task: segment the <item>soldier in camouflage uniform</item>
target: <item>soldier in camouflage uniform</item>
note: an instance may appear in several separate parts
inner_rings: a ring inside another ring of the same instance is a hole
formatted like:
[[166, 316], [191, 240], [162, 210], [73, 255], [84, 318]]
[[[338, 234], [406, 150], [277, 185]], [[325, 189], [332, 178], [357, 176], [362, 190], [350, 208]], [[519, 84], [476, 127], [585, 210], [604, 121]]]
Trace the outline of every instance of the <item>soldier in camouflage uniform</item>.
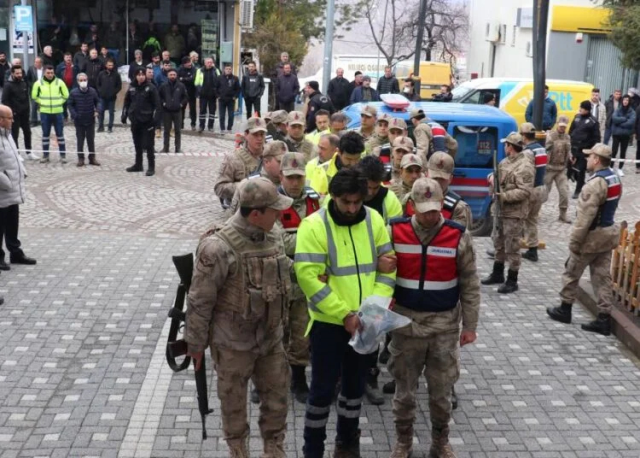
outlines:
[[293, 111], [288, 114], [287, 123], [287, 131], [288, 133], [285, 139], [290, 151], [303, 153], [307, 162], [317, 156], [317, 148], [313, 143], [306, 139], [304, 134], [305, 126], [305, 118], [303, 113], [298, 111]]
[[410, 112], [410, 120], [414, 127], [413, 134], [416, 145], [417, 153], [422, 159], [425, 164], [433, 151], [433, 147], [432, 143], [433, 135], [431, 127], [427, 123], [423, 122], [426, 117], [426, 115], [422, 109], [415, 109]]
[[389, 121], [390, 117], [384, 112], [381, 116], [377, 117], [376, 126], [374, 134], [365, 142], [365, 154], [372, 154], [373, 149], [384, 144], [389, 143], [388, 134]]
[[523, 138], [523, 154], [528, 158], [535, 169], [534, 182], [534, 188], [529, 199], [529, 206], [527, 215], [524, 221], [524, 236], [526, 245], [529, 249], [521, 256], [533, 262], [538, 262], [538, 225], [539, 213], [543, 203], [547, 200], [548, 194], [544, 182], [548, 158], [546, 150], [541, 144], [536, 141], [536, 131], [535, 126], [531, 123], [523, 123], [520, 128], [520, 132]]
[[404, 155], [413, 153], [414, 147], [413, 141], [409, 138], [404, 136], [399, 136], [393, 141], [392, 146], [391, 156], [392, 172], [392, 180], [394, 179], [398, 180], [401, 176], [401, 162]]
[[[392, 404], [397, 438], [390, 458], [408, 458], [412, 453], [416, 404], [416, 388], [421, 374], [425, 375], [428, 385], [430, 418], [432, 426], [432, 441], [429, 458], [455, 458], [449, 439], [449, 425], [451, 418], [451, 391], [460, 374], [459, 358], [460, 346], [475, 342], [480, 303], [480, 286], [476, 270], [475, 255], [471, 236], [462, 225], [444, 219], [441, 214], [444, 196], [437, 181], [427, 178], [420, 178], [414, 184], [411, 195], [417, 212], [414, 216], [397, 220], [391, 223], [392, 242], [397, 258], [397, 273], [394, 311], [411, 319], [411, 324], [392, 332], [388, 369], [398, 383]], [[426, 269], [420, 267], [426, 260]]]
[[[517, 278], [521, 262], [520, 241], [523, 231], [523, 223], [528, 211], [529, 199], [533, 189], [535, 170], [529, 159], [522, 154], [522, 138], [519, 133], [513, 132], [507, 138], [502, 140], [507, 156], [498, 164], [499, 178], [499, 192], [494, 191], [495, 201], [494, 210], [499, 212], [496, 216], [492, 235], [495, 251], [495, 259], [492, 273], [480, 282], [485, 285], [501, 284], [497, 291], [504, 294], [512, 293], [518, 290]], [[504, 271], [505, 261], [509, 263], [508, 277], [505, 283]], [[489, 176], [489, 183], [496, 189], [494, 185], [494, 174]]]
[[557, 127], [548, 133], [546, 139], [546, 148], [549, 159], [545, 176], [545, 184], [547, 188], [547, 193], [550, 193], [554, 182], [558, 190], [559, 198], [559, 209], [560, 211], [559, 220], [566, 223], [571, 223], [567, 216], [567, 212], [569, 200], [568, 193], [568, 180], [566, 174], [566, 170], [571, 152], [571, 139], [566, 130], [569, 122], [568, 117], [563, 115], [558, 117]]
[[596, 320], [581, 326], [584, 330], [609, 336], [611, 327], [610, 315], [613, 301], [612, 280], [610, 272], [612, 251], [619, 244], [619, 227], [615, 222], [615, 214], [622, 192], [622, 184], [619, 176], [611, 167], [611, 149], [603, 144], [597, 144], [590, 150], [582, 150], [587, 156], [587, 170], [593, 173], [581, 191], [578, 202], [576, 220], [572, 228], [569, 245], [570, 254], [565, 266], [565, 271], [562, 278], [563, 286], [560, 295], [562, 301], [561, 306], [547, 309], [547, 313], [552, 319], [564, 323], [570, 323], [572, 306], [575, 299], [579, 281], [585, 269], [589, 267], [592, 282], [596, 296], [599, 312]]
[[437, 181], [443, 190], [445, 197], [443, 208], [443, 216], [462, 225], [469, 231], [472, 223], [472, 215], [470, 207], [461, 197], [450, 189], [450, 184], [452, 180], [455, 166], [455, 162], [451, 155], [445, 152], [435, 152], [429, 159], [427, 167], [427, 176]]
[[225, 441], [233, 458], [249, 457], [248, 443], [249, 433], [246, 407], [248, 380], [253, 379], [261, 398], [259, 426], [264, 444], [263, 458], [285, 458], [284, 443], [286, 427], [289, 369], [282, 342], [283, 334], [283, 311], [286, 307], [291, 288], [290, 272], [291, 261], [285, 254], [282, 238], [279, 231], [271, 231], [281, 211], [291, 206], [292, 198], [278, 194], [276, 187], [267, 178], [256, 178], [242, 187], [240, 198], [241, 209], [223, 225], [215, 226], [202, 237], [197, 250], [194, 272], [189, 293], [185, 335], [189, 354], [194, 360], [197, 368], [201, 365], [205, 348], [210, 347], [217, 376], [217, 391], [221, 404], [220, 414]]
[[401, 137], [406, 136], [407, 130], [405, 121], [400, 118], [389, 118], [388, 137], [388, 143], [378, 146], [374, 147], [372, 150], [372, 154], [379, 157], [385, 156], [385, 155], [390, 153], [389, 149], [391, 148], [393, 144], [396, 139]]
[[233, 152], [225, 155], [221, 165], [218, 177], [214, 185], [214, 191], [221, 201], [223, 207], [227, 207], [231, 202], [235, 193], [238, 183], [251, 174], [258, 170], [260, 165], [267, 130], [266, 125], [263, 119], [252, 117], [247, 120], [245, 126], [244, 144]]
[[228, 216], [235, 214], [239, 207], [240, 188], [249, 180], [259, 177], [264, 177], [268, 179], [278, 187], [280, 184], [280, 165], [284, 154], [288, 152], [287, 144], [282, 141], [274, 141], [267, 144], [264, 148], [259, 169], [240, 182], [237, 187], [229, 207], [228, 212]]
[[[281, 213], [280, 219], [277, 223], [278, 227], [282, 229], [286, 255], [294, 259], [298, 227], [303, 219], [320, 208], [319, 195], [312, 189], [305, 186], [305, 170], [306, 162], [302, 153], [287, 152], [282, 159], [279, 192], [294, 199], [291, 207]], [[305, 335], [309, 320], [306, 297], [298, 285], [294, 282], [289, 304], [287, 325], [285, 329], [285, 346], [292, 372], [291, 383], [291, 391], [298, 402], [306, 403], [309, 390], [304, 371], [309, 364], [309, 340]]]
[[272, 117], [271, 121], [267, 123], [267, 131], [272, 140], [277, 140], [284, 141], [287, 134], [287, 121], [288, 113], [284, 110], [277, 110], [272, 113]]
[[377, 110], [374, 106], [370, 105], [365, 105], [361, 111], [361, 126], [357, 131], [363, 138], [366, 143], [375, 134], [375, 130], [377, 121]]
[[400, 167], [401, 169], [401, 175], [392, 179], [389, 187], [396, 195], [403, 205], [403, 213], [405, 210], [405, 206], [406, 202], [405, 197], [410, 194], [414, 182], [419, 178], [423, 176], [423, 163], [420, 157], [416, 154], [405, 154], [402, 158]]

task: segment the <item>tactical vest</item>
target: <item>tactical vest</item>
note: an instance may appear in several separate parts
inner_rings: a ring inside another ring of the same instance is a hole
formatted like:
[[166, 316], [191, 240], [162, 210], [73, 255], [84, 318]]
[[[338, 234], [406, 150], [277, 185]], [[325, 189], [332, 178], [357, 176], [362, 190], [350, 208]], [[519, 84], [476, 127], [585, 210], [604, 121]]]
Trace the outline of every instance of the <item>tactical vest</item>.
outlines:
[[544, 180], [548, 159], [546, 150], [543, 146], [536, 142], [534, 142], [526, 146], [524, 149], [531, 151], [534, 156], [535, 170], [534, 187], [544, 186]]
[[[288, 209], [281, 211], [280, 219], [283, 227], [286, 232], [296, 232], [302, 220], [292, 204]], [[306, 217], [320, 209], [319, 196], [312, 188], [306, 187], [304, 192], [306, 193], [305, 201], [306, 205]], [[285, 194], [281, 186], [278, 191], [282, 194]]]
[[242, 147], [235, 149], [234, 154], [243, 163], [245, 170], [245, 177], [246, 177], [256, 172], [259, 172], [262, 166], [262, 159], [257, 159], [250, 154], [245, 148]]
[[399, 218], [391, 221], [392, 235], [392, 240], [397, 258], [397, 273], [394, 297], [399, 305], [420, 312], [440, 312], [454, 309], [459, 302], [460, 292], [458, 279], [457, 258], [458, 246], [465, 228], [454, 222], [446, 220], [439, 231], [428, 245], [423, 245], [413, 229], [410, 218]]
[[615, 171], [611, 168], [606, 168], [593, 174], [589, 181], [599, 178], [604, 179], [607, 184], [607, 198], [604, 204], [599, 207], [598, 212], [591, 225], [589, 230], [594, 230], [599, 227], [609, 227], [614, 225], [614, 218], [621, 195], [622, 189], [621, 180]]
[[213, 329], [211, 337], [212, 345], [242, 351], [249, 351], [276, 342], [283, 337], [282, 320], [291, 286], [289, 267], [290, 262], [284, 253], [281, 237], [272, 233], [267, 233], [263, 242], [251, 242], [229, 224], [215, 229], [215, 235], [226, 242], [234, 252], [236, 264], [235, 272], [230, 272], [224, 287], [220, 290], [212, 317]]
[[444, 218], [448, 220], [452, 220], [454, 211], [458, 203], [462, 198], [458, 195], [452, 191], [448, 190], [448, 191], [444, 199], [443, 208], [441, 212]]
[[447, 133], [445, 129], [439, 124], [431, 121], [427, 123], [431, 128], [432, 135], [429, 148], [428, 157], [429, 157], [435, 152], [447, 152], [447, 140], [446, 142]]

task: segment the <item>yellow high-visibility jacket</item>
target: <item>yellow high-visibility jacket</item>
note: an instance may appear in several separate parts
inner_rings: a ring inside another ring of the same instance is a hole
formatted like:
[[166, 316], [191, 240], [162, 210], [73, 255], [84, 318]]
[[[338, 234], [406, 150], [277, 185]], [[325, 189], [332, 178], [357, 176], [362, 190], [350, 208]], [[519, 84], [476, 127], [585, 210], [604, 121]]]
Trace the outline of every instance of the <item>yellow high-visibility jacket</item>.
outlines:
[[[323, 208], [304, 219], [298, 229], [294, 267], [299, 285], [307, 297], [310, 319], [309, 330], [315, 320], [342, 326], [344, 318], [351, 312], [357, 312], [363, 299], [371, 295], [391, 297], [394, 291], [396, 274], [383, 274], [377, 272], [377, 262], [380, 255], [393, 252], [388, 232], [381, 216], [375, 211], [365, 207], [366, 215], [364, 220], [351, 226], [339, 226], [333, 221], [328, 208]], [[329, 277], [326, 283], [322, 282], [318, 277], [325, 274]]]
[[35, 82], [33, 86], [31, 95], [33, 100], [39, 105], [40, 112], [46, 114], [56, 114], [63, 113], [63, 105], [69, 96], [69, 92], [65, 83], [58, 78], [54, 77], [54, 79], [50, 82], [42, 78]]

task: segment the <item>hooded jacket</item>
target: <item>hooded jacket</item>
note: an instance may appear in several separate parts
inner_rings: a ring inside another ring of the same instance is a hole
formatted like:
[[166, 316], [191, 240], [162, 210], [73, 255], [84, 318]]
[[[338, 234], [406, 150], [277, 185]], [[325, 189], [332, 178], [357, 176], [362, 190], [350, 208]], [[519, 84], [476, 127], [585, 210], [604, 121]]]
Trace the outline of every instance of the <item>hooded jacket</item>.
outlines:
[[2, 95], [2, 104], [9, 106], [12, 110], [14, 114], [18, 114], [29, 113], [30, 109], [29, 94], [29, 90], [27, 82], [23, 79], [19, 81], [14, 80], [13, 76], [10, 76], [4, 85]]

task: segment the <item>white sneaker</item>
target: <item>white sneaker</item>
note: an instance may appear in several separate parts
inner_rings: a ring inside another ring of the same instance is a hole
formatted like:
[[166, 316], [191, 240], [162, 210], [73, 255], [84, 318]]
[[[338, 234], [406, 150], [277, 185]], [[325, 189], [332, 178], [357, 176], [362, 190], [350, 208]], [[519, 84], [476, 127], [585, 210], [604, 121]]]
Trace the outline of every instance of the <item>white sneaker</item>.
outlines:
[[622, 169], [618, 169], [618, 173], [620, 177], [624, 177], [625, 175]]
[[40, 158], [41, 157], [34, 153], [27, 153], [26, 155], [28, 160], [32, 161], [36, 161], [40, 159]]

